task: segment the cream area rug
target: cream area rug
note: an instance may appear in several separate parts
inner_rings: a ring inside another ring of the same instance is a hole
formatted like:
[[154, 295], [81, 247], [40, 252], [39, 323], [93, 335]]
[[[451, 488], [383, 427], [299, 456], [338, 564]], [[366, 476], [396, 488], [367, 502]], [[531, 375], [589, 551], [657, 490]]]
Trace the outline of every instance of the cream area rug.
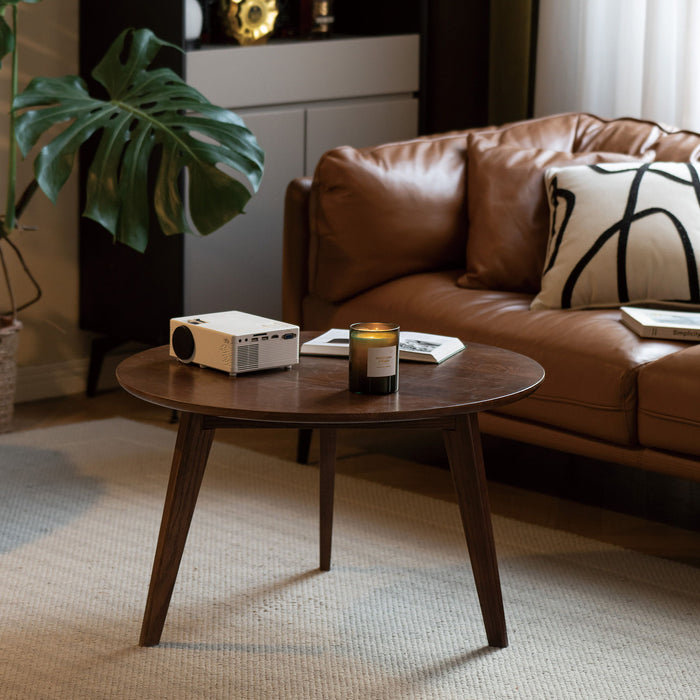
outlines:
[[121, 418], [5, 435], [0, 438], [0, 699], [315, 699], [468, 698], [634, 699], [700, 698], [700, 570], [505, 518], [494, 518], [510, 644], [507, 649], [488, 649], [456, 505], [348, 477], [337, 477], [332, 571], [318, 571], [317, 470], [224, 443], [214, 444], [162, 638], [158, 647], [141, 648], [137, 645], [175, 436], [171, 431]]

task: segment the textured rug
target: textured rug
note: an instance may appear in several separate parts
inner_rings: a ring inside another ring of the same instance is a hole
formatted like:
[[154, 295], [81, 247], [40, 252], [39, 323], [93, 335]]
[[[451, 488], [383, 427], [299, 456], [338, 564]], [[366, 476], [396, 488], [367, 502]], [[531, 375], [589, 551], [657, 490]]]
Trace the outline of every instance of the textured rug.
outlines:
[[174, 432], [122, 419], [113, 419], [0, 436], [0, 697], [61, 699], [242, 698], [260, 699], [523, 698], [684, 698], [700, 698], [700, 570], [497, 516], [494, 521], [510, 640], [507, 650], [487, 648], [456, 505], [347, 477], [337, 477], [332, 572], [317, 570], [317, 470], [223, 443], [214, 445], [162, 638], [159, 647], [139, 648], [137, 643], [174, 441]]

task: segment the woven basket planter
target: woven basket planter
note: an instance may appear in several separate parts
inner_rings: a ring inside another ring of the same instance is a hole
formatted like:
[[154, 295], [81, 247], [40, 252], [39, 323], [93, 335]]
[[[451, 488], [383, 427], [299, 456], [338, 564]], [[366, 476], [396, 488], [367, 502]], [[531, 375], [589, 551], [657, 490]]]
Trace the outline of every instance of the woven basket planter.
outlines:
[[8, 325], [0, 328], [0, 432], [10, 431], [14, 410], [17, 368], [16, 365], [16, 356], [19, 338], [19, 332], [23, 325], [18, 320]]

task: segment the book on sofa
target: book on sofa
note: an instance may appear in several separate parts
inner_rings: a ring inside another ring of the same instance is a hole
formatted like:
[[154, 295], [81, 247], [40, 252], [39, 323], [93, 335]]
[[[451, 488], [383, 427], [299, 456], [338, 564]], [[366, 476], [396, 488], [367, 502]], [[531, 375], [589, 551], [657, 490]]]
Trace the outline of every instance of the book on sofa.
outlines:
[[[433, 363], [439, 364], [466, 348], [459, 338], [424, 333], [401, 331], [399, 341], [399, 359]], [[349, 353], [349, 329], [330, 329], [321, 335], [303, 344], [300, 349], [300, 355], [329, 355], [347, 357]]]
[[691, 341], [700, 342], [700, 310], [692, 311], [680, 310], [672, 308], [667, 309], [624, 306], [621, 309], [621, 322], [642, 337]]

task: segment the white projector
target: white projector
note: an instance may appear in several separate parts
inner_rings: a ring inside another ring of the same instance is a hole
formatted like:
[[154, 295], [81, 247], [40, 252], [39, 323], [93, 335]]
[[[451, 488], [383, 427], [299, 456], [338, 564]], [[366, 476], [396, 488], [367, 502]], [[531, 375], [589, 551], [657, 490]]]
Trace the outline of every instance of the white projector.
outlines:
[[170, 319], [170, 355], [185, 363], [194, 363], [200, 366], [224, 371], [234, 376], [240, 373], [273, 368], [289, 367], [299, 362], [299, 327], [274, 320], [237, 311], [229, 311], [195, 316], [190, 316]]

